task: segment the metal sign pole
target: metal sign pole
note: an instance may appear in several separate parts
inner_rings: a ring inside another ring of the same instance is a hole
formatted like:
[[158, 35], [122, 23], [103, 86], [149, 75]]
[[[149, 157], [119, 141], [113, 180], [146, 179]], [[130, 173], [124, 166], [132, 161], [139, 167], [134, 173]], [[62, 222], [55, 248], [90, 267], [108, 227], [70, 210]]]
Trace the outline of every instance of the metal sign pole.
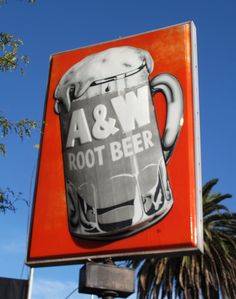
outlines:
[[29, 281], [28, 286], [28, 290], [27, 299], [31, 299], [32, 297], [32, 288], [33, 284], [34, 272], [34, 268], [30, 268]]

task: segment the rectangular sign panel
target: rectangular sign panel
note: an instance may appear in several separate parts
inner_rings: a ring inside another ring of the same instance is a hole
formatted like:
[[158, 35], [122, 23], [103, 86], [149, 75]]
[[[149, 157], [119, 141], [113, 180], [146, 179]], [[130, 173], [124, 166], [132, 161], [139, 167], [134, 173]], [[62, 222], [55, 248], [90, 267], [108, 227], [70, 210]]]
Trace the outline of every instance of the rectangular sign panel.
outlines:
[[196, 36], [194, 24], [190, 22], [155, 31], [53, 55], [52, 55], [37, 180], [28, 249], [27, 264], [34, 266], [76, 262], [92, 258], [117, 257], [173, 252], [181, 252], [201, 250], [203, 245], [202, 235], [200, 148], [198, 98], [196, 42]]

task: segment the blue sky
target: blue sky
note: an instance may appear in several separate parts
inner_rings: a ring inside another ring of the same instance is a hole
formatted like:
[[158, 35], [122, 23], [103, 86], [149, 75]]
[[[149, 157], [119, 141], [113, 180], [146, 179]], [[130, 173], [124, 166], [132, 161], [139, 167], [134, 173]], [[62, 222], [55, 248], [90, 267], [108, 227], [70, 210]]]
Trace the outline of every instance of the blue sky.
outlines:
[[[215, 190], [224, 193], [230, 193], [235, 196], [228, 202], [228, 206], [235, 211], [236, 207], [235, 197], [236, 191], [235, 177], [236, 159], [234, 150], [236, 146], [235, 131], [236, 127], [235, 123], [236, 97], [234, 89], [236, 85], [236, 20], [235, 16], [236, 6], [235, 0], [195, 1], [122, 0], [118, 1], [96, 0], [85, 1], [75, 0], [38, 0], [34, 6], [19, 0], [9, 0], [7, 5], [0, 7], [0, 31], [11, 33], [23, 39], [24, 43], [21, 54], [27, 54], [30, 58], [30, 63], [26, 67], [23, 77], [19, 72], [0, 73], [0, 112], [13, 120], [27, 117], [40, 121], [42, 119], [47, 83], [49, 63], [49, 58], [51, 54], [140, 33], [192, 20], [197, 26], [201, 128], [202, 169], [203, 183], [212, 178], [219, 178], [219, 182]], [[8, 150], [6, 158], [0, 157], [0, 182], [2, 189], [9, 186], [16, 192], [22, 192], [26, 199], [31, 200], [34, 188], [34, 180], [38, 151], [34, 145], [39, 143], [40, 130], [34, 132], [31, 139], [21, 142], [13, 134], [5, 140]], [[0, 215], [0, 276], [23, 278], [27, 278], [27, 268], [23, 267], [26, 249], [28, 214], [28, 209], [24, 202], [18, 202], [16, 214]], [[77, 285], [79, 266], [68, 266], [36, 269], [35, 274], [35, 283], [33, 289], [33, 299], [65, 298]], [[78, 298], [76, 293], [69, 298]]]

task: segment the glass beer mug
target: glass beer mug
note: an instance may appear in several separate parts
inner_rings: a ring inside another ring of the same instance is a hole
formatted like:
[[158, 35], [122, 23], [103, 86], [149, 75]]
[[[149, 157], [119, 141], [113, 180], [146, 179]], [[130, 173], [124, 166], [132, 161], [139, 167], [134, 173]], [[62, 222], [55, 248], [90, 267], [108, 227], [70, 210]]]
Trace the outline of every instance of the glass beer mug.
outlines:
[[[130, 47], [117, 47], [89, 56], [69, 69], [61, 79], [55, 92], [56, 103], [54, 107], [60, 118], [68, 216], [69, 229], [72, 235], [81, 238], [101, 240], [113, 240], [127, 237], [140, 231], [162, 219], [170, 210], [173, 204], [173, 196], [167, 172], [166, 165], [172, 154], [182, 124], [183, 110], [183, 96], [181, 87], [177, 79], [169, 74], [161, 74], [155, 77], [150, 82], [149, 75], [153, 67], [153, 60], [147, 51]], [[164, 134], [160, 136], [153, 103], [153, 96], [158, 92], [163, 93], [166, 99], [167, 111], [167, 116]]]

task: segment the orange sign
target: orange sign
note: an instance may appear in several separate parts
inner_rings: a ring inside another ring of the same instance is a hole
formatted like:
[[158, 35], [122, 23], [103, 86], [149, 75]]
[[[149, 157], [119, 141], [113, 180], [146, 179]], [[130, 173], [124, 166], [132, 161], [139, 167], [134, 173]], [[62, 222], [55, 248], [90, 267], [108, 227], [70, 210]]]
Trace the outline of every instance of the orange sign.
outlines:
[[102, 258], [110, 256], [116, 258], [137, 255], [201, 250], [203, 245], [202, 236], [200, 149], [196, 45], [195, 27], [192, 23], [185, 23], [180, 25], [62, 53], [52, 55], [37, 180], [29, 241], [27, 261], [29, 265], [36, 266], [84, 261], [88, 258]]

